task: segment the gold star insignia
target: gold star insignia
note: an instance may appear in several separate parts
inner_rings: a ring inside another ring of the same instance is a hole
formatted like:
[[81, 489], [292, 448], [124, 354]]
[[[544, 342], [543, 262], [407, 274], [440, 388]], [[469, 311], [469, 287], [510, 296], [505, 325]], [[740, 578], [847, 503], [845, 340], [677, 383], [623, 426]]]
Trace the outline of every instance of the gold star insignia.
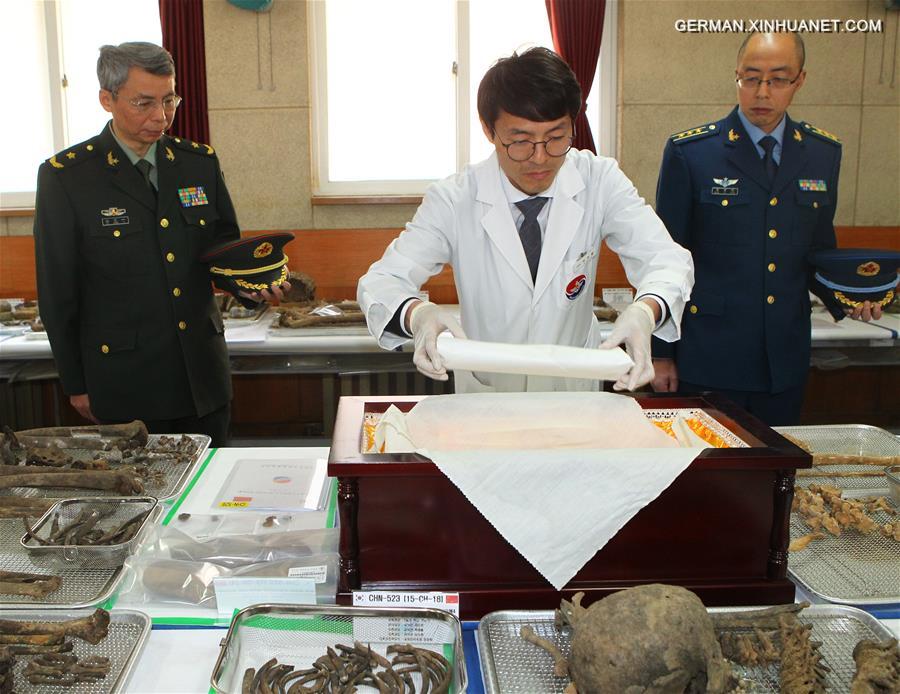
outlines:
[[175, 157], [173, 151], [168, 147], [165, 148], [166, 152], [166, 158], [170, 161], [174, 161]]
[[733, 129], [730, 129], [728, 133], [728, 137], [729, 141], [733, 142], [736, 141], [740, 139], [740, 135], [736, 133]]
[[71, 160], [76, 158], [76, 153], [74, 152], [70, 152], [66, 154], [66, 157]]
[[192, 142], [191, 144], [193, 148], [198, 148], [200, 147], [199, 143], [195, 142]]

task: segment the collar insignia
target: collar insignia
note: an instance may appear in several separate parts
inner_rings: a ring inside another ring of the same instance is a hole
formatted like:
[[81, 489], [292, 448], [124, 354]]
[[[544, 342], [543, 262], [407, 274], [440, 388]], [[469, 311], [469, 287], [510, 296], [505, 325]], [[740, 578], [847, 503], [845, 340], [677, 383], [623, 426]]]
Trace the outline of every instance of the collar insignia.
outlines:
[[733, 129], [730, 129], [728, 133], [728, 138], [731, 143], [740, 139], [740, 135], [736, 133]]
[[796, 141], [801, 142], [803, 138], [799, 130], [795, 129], [794, 132], [793, 137]]
[[114, 155], [112, 151], [109, 151], [107, 155], [107, 161], [109, 166], [118, 166], [119, 161]]

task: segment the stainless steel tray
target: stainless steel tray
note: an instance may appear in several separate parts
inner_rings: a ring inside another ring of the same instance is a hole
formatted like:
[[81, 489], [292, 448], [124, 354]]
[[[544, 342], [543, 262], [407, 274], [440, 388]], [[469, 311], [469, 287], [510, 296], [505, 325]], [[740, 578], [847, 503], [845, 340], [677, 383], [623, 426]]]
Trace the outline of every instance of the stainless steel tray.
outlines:
[[[144, 481], [144, 495], [156, 497], [162, 503], [178, 497], [192, 478], [198, 466], [204, 458], [210, 443], [210, 436], [191, 433], [190, 437], [196, 444], [197, 448], [188, 462], [177, 463], [172, 455], [159, 450], [160, 440], [164, 435], [150, 435], [147, 445], [139, 452], [149, 456], [148, 465], [152, 475]], [[17, 496], [55, 498], [63, 499], [86, 495], [77, 489], [49, 488], [13, 488], [0, 490], [0, 496]], [[104, 451], [84, 449], [64, 449], [76, 459], [90, 459]], [[94, 496], [118, 496], [116, 491], [89, 490], [87, 493]], [[128, 465], [130, 459], [126, 458], [120, 463], [116, 461], [113, 465]], [[181, 434], [168, 436], [181, 437]]]
[[44, 609], [48, 607], [76, 609], [101, 604], [113, 595], [124, 574], [123, 566], [100, 568], [49, 569], [36, 565], [20, 542], [23, 532], [23, 522], [19, 519], [0, 519], [0, 570], [51, 575], [62, 577], [62, 585], [60, 589], [39, 599], [26, 596], [0, 594], [0, 608], [31, 609]]
[[[845, 530], [837, 538], [823, 530], [824, 538], [812, 541], [806, 548], [789, 554], [788, 576], [810, 593], [830, 602], [854, 605], [866, 605], [900, 603], [900, 543], [877, 532], [865, 536], [854, 530]], [[812, 532], [798, 513], [792, 513], [790, 527], [791, 540]], [[877, 523], [900, 522], [900, 515], [891, 515], [882, 511], [867, 514]], [[856, 490], [842, 494], [844, 498], [871, 496], [874, 490]]]
[[[797, 426], [774, 427], [775, 431], [803, 441], [813, 453], [848, 455], [884, 456], [882, 457], [900, 456], [900, 439], [883, 429], [873, 426], [856, 424]], [[846, 489], [887, 489], [887, 479], [883, 476], [840, 476], [836, 477], [825, 474], [817, 476], [806, 476], [806, 470], [803, 475], [796, 478], [797, 483], [805, 487], [811, 484], [831, 484]], [[822, 472], [870, 472], [879, 468], [871, 465], [835, 465], [821, 468]]]
[[[57, 694], [64, 691], [80, 694], [104, 694], [122, 691], [130, 676], [149, 636], [152, 624], [149, 616], [142, 612], [131, 610], [112, 610], [110, 614], [109, 632], [106, 638], [95, 646], [76, 638], [71, 639], [74, 647], [72, 653], [80, 658], [92, 655], [110, 658], [110, 672], [104, 679], [89, 683], [83, 683], [70, 687], [29, 684], [22, 673], [29, 659], [27, 656], [17, 656], [14, 671], [15, 691], [33, 694]], [[88, 610], [64, 611], [55, 609], [40, 611], [3, 611], [2, 619], [54, 622], [88, 616], [92, 612]]]
[[[518, 634], [522, 626], [530, 625], [537, 634], [553, 642], [568, 656], [571, 644], [568, 630], [561, 633], [554, 628], [554, 611], [501, 611], [486, 615], [481, 621], [476, 635], [486, 694], [553, 694], [563, 692], [570, 679], [554, 677], [552, 658], [544, 651], [524, 641]], [[799, 616], [802, 622], [812, 624], [812, 639], [822, 641], [820, 649], [825, 662], [831, 669], [827, 679], [828, 691], [849, 692], [855, 669], [852, 651], [857, 642], [864, 638], [883, 640], [893, 637], [891, 632], [872, 616], [856, 608], [830, 605], [815, 605], [802, 611]], [[777, 665], [764, 668], [736, 668], [738, 674], [754, 683], [751, 692], [779, 692]], [[710, 613], [738, 612], [741, 608], [709, 608]]]
[[[450, 693], [455, 694], [466, 692], [467, 679], [460, 624], [454, 616], [442, 610], [409, 608], [403, 609], [275, 604], [261, 604], [248, 606], [233, 617], [227, 636], [221, 643], [220, 653], [210, 679], [213, 690], [225, 694], [240, 694], [243, 672], [249, 667], [259, 668], [272, 657], [301, 669], [308, 667], [329, 648], [339, 643], [351, 645], [354, 639], [370, 646], [375, 651], [392, 643], [411, 643], [436, 650], [440, 649], [455, 668]], [[361, 694], [378, 691], [360, 684], [358, 690]]]
[[[87, 568], [118, 567], [132, 554], [147, 532], [157, 521], [163, 510], [154, 497], [83, 497], [61, 500], [55, 503], [32, 527], [36, 537], [24, 533], [20, 541], [35, 565], [62, 568]], [[114, 544], [99, 545], [81, 544], [41, 544], [40, 539], [46, 540], [51, 534], [52, 523], [55, 518], [63, 528], [77, 518], [84, 509], [106, 514], [95, 526], [106, 532], [114, 529], [142, 514], [146, 514], [128, 541]]]

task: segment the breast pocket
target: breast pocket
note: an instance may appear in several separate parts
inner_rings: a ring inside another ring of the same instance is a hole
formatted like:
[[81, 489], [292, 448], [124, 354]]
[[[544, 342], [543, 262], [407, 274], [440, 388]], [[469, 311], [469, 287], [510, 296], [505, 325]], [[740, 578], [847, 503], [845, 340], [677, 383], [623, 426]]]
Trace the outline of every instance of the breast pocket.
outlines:
[[792, 233], [792, 244], [808, 247], [812, 244], [814, 232], [823, 215], [831, 215], [831, 201], [827, 193], [823, 191], [795, 191], [795, 218]]
[[700, 209], [701, 228], [695, 231], [699, 242], [732, 246], [746, 246], [752, 242], [746, 223], [748, 206], [751, 202], [749, 193], [740, 189], [722, 188], [729, 191], [738, 190], [735, 194], [723, 194], [713, 193], [712, 189], [701, 190]]
[[133, 218], [124, 217], [117, 220], [109, 220], [117, 223], [108, 223], [104, 220], [88, 230], [85, 242], [85, 256], [88, 263], [101, 274], [111, 277], [120, 278], [132, 276], [140, 264], [135, 260], [140, 257], [143, 247], [143, 235], [140, 221]]

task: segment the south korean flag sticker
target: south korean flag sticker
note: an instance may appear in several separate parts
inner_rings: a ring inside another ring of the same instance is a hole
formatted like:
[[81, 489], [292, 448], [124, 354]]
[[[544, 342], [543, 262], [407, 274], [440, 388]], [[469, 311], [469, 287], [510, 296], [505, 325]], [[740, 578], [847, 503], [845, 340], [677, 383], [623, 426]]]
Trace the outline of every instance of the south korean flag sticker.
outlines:
[[585, 274], [580, 274], [574, 278], [566, 285], [565, 292], [566, 298], [573, 302], [583, 291], [587, 283], [587, 279]]

